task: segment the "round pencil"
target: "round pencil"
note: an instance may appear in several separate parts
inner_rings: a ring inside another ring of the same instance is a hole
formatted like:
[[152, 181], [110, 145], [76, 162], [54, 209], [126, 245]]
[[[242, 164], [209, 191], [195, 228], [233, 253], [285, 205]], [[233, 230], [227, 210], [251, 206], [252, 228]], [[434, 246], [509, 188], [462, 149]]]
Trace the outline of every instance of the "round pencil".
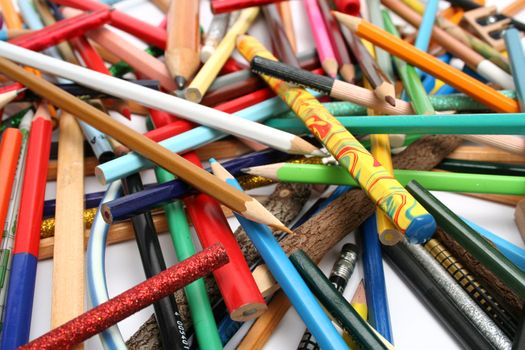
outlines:
[[[490, 175], [424, 171], [394, 169], [394, 177], [403, 185], [407, 185], [413, 178], [430, 190], [456, 192], [505, 194], [514, 195], [525, 195], [525, 185], [520, 183], [519, 176]], [[356, 181], [349, 176], [342, 167], [310, 164], [278, 163], [277, 164], [265, 165], [242, 170], [248, 174], [261, 176], [282, 182], [342, 185], [356, 186]]]
[[518, 295], [523, 298], [525, 295], [525, 273], [518, 268], [475, 231], [420, 185], [415, 181], [411, 181], [406, 188], [428, 208], [442, 228], [469, 251], [472, 255], [482, 262], [485, 266], [496, 274]]
[[413, 46], [389, 34], [377, 27], [359, 18], [346, 15], [340, 13], [336, 13], [338, 20], [359, 36], [367, 40], [426, 72], [454, 87], [484, 104], [499, 112], [513, 113], [519, 110], [518, 104], [514, 101], [504, 96], [488, 86], [452, 67], [442, 62], [430, 55], [414, 48]]
[[364, 282], [366, 293], [366, 302], [368, 307], [369, 315], [368, 319], [370, 324], [374, 329], [391, 343], [393, 342], [393, 335], [391, 326], [384, 271], [383, 266], [381, 248], [377, 227], [377, 221], [375, 215], [373, 215], [365, 221], [361, 229], [362, 252], [363, 264]]
[[523, 48], [521, 42], [521, 36], [519, 31], [514, 28], [505, 29], [504, 36], [505, 43], [510, 59], [512, 74], [516, 87], [517, 96], [520, 103], [521, 110], [524, 111], [525, 109], [525, 62], [524, 64], [525, 57], [523, 53]]
[[232, 53], [235, 47], [235, 41], [238, 35], [245, 33], [258, 15], [259, 11], [258, 7], [254, 7], [243, 10], [234, 24], [230, 27], [213, 54], [198, 72], [188, 87], [185, 92], [185, 98], [193, 102], [200, 102], [215, 78], [216, 78], [222, 67]]
[[[219, 270], [214, 272], [214, 276], [223, 297], [231, 318], [235, 321], [247, 321], [257, 317], [266, 311], [266, 305], [235, 238], [217, 202], [205, 194], [198, 194], [184, 199], [186, 210], [193, 223], [200, 241], [205, 248], [217, 242], [224, 244], [231, 262]], [[199, 167], [200, 162], [193, 152], [184, 157]]]
[[22, 141], [22, 134], [18, 129], [10, 128], [6, 128], [2, 136], [0, 144], [0, 170], [3, 176], [0, 176], [0, 222], [5, 223], [9, 207], [18, 160], [18, 157], [20, 153]]
[[389, 262], [410, 288], [419, 298], [437, 317], [440, 321], [461, 345], [463, 347], [467, 349], [495, 349], [479, 328], [474, 327], [460, 306], [451, 299], [437, 281], [408, 250], [409, 245], [404, 243], [393, 246], [384, 246], [383, 250]]
[[338, 70], [338, 63], [328, 34], [327, 29], [317, 2], [316, 0], [304, 0], [304, 6], [307, 14], [310, 27], [315, 43], [321, 64], [326, 73], [330, 76], [334, 78], [336, 77]]
[[[484, 78], [508, 89], [514, 89], [514, 83], [510, 75], [490, 61], [486, 59], [468, 46], [459, 41], [437, 26], [431, 28], [433, 39], [449, 52], [455, 56], [462, 59], [468, 66]], [[420, 15], [402, 2], [395, 0], [381, 0], [384, 5], [407, 21], [412, 25], [416, 27], [420, 26], [422, 19]]]
[[[324, 349], [340, 349], [346, 346], [315, 298], [274, 237], [271, 231], [267, 227], [245, 219], [241, 216], [237, 216], [238, 219], [253, 243], [259, 252], [284, 292], [292, 303], [307, 326]], [[215, 175], [219, 177], [229, 185], [240, 189], [238, 182], [218, 163], [212, 159], [210, 163]]]
[[11, 270], [12, 272], [8, 288], [6, 307], [3, 326], [2, 349], [14, 349], [26, 343], [29, 339], [29, 330], [31, 319], [40, 236], [40, 225], [42, 218], [46, 180], [47, 166], [51, 141], [52, 124], [47, 109], [47, 104], [42, 103], [37, 110], [33, 119], [28, 141], [27, 159], [24, 171], [24, 181], [21, 194], [19, 215], [17, 223]]
[[299, 63], [291, 44], [285, 31], [283, 22], [277, 8], [278, 4], [270, 4], [263, 7], [262, 10], [269, 33], [271, 41], [277, 57], [288, 64], [298, 67]]
[[109, 327], [162, 298], [166, 297], [188, 284], [225, 264], [228, 260], [226, 252], [221, 245], [217, 244], [171, 267], [157, 275], [133, 287], [102, 304], [94, 308], [23, 346], [19, 349], [42, 349], [65, 348], [70, 347], [83, 341]]
[[84, 278], [85, 269], [84, 262], [84, 223], [82, 218], [84, 189], [83, 172], [83, 138], [82, 133], [73, 115], [63, 111], [60, 117], [59, 146], [56, 204], [54, 252], [51, 325], [55, 328], [81, 314], [84, 310], [84, 297], [85, 293]]
[[401, 100], [396, 99], [393, 103], [388, 103], [369, 90], [343, 81], [320, 75], [260, 56], [254, 56], [251, 60], [251, 68], [253, 72], [268, 75], [295, 84], [305, 86], [329, 95], [334, 98], [359, 104], [387, 114], [412, 114], [412, 110], [409, 103]]
[[[117, 10], [113, 10], [111, 13], [111, 25], [120, 29], [148, 43], [156, 46], [162, 49], [166, 49], [166, 43], [167, 35], [165, 30], [140, 20], [134, 17]], [[111, 7], [107, 5], [93, 0], [54, 0], [51, 2], [61, 5], [78, 9], [85, 11], [94, 11], [100, 9], [106, 9]]]
[[[355, 177], [367, 194], [392, 220], [398, 229], [412, 241], [425, 241], [433, 232], [433, 219], [401, 186], [344, 127], [309, 93], [305, 89], [297, 88], [277, 79], [262, 75], [262, 77], [275, 92], [286, 102], [309, 129], [327, 148], [330, 153], [345, 167], [350, 175]], [[238, 48], [241, 54], [250, 61], [257, 55], [276, 60], [254, 37], [241, 36], [238, 42]]]
[[228, 23], [229, 15], [228, 13], [222, 14], [214, 15], [206, 33], [202, 48], [200, 52], [200, 59], [202, 63], [205, 63], [212, 55], [215, 51], [216, 48], [224, 36], [226, 32]]
[[294, 252], [290, 257], [291, 261], [319, 301], [342, 327], [346, 331], [351, 335], [353, 339], [366, 349], [388, 349], [384, 344], [341, 294], [324, 275], [322, 272], [308, 256], [305, 252], [299, 249]]
[[198, 69], [200, 64], [200, 41], [199, 18], [199, 1], [189, 0], [181, 0], [179, 1], [171, 1], [167, 17], [167, 24], [168, 32], [167, 47], [165, 53], [165, 62], [172, 77], [175, 81], [178, 89], [182, 90], [186, 84]]

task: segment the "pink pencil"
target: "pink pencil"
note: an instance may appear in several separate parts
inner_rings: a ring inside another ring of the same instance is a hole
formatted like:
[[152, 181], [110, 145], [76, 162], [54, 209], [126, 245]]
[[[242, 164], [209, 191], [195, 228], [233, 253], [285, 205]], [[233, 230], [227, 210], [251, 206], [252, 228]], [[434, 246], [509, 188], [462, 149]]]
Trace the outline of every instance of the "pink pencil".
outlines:
[[330, 76], [334, 78], [336, 77], [338, 69], [338, 65], [333, 47], [331, 46], [331, 42], [320, 10], [318, 6], [317, 0], [304, 0], [305, 7], [308, 17], [310, 25], [321, 64], [326, 73]]

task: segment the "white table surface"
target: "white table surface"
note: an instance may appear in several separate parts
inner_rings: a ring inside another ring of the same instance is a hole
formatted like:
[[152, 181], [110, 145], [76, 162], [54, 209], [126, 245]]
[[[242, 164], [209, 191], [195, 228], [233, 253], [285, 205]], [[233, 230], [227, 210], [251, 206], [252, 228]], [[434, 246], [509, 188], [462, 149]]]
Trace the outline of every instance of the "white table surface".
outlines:
[[[389, 266], [386, 262], [384, 266], [394, 341], [397, 349], [444, 349], [451, 350], [460, 348], [448, 332]], [[451, 193], [435, 192], [433, 193], [455, 212], [501, 236], [520, 247], [524, 246], [513, 220], [514, 208]], [[144, 275], [136, 245], [134, 240], [110, 246], [107, 250], [106, 265], [109, 293], [114, 296], [144, 280]], [[50, 328], [52, 273], [52, 260], [45, 260], [38, 263], [37, 279], [31, 330], [31, 339], [47, 332]], [[295, 349], [305, 329], [304, 325], [294, 309], [290, 309], [266, 345], [266, 350], [287, 349]], [[138, 17], [153, 24], [158, 24], [162, 18], [162, 14], [152, 5], [145, 1], [128, 0], [120, 3], [117, 7], [130, 14]], [[313, 47], [313, 42], [304, 11], [298, 0], [292, 2], [299, 52]], [[125, 339], [129, 338], [153, 312], [153, 307], [148, 307], [118, 324]], [[320, 265], [325, 273], [329, 272], [344, 242], [355, 241], [354, 234], [350, 234], [326, 255]], [[167, 265], [170, 266], [176, 262], [171, 241], [167, 233], [159, 236]], [[363, 275], [362, 267], [359, 263], [344, 294], [346, 298], [350, 299]], [[202, 0], [201, 5], [202, 26], [206, 29], [211, 17], [208, 0]], [[268, 43], [264, 25], [260, 18], [250, 32]], [[141, 130], [145, 130], [143, 117], [135, 116], [131, 122], [113, 113], [114, 117]], [[86, 178], [85, 185], [86, 192], [100, 191], [104, 189], [93, 177]], [[87, 349], [103, 349], [99, 339], [96, 335], [85, 343]], [[55, 183], [47, 183], [46, 199], [55, 198]], [[150, 183], [155, 179], [149, 170], [143, 174], [144, 181]], [[233, 230], [239, 225], [235, 219], [229, 219], [230, 224]], [[509, 1], [505, 0], [497, 2], [498, 7], [503, 8]], [[269, 193], [271, 189], [264, 189], [263, 193]], [[137, 42], [142, 48], [144, 43]]]

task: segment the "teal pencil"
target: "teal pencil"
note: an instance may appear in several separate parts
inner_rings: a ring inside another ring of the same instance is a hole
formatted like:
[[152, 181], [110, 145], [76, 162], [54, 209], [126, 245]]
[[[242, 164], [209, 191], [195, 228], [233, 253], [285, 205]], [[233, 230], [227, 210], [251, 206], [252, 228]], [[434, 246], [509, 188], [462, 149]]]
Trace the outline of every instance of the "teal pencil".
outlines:
[[[496, 114], [459, 114], [421, 115], [378, 116], [368, 117], [336, 117], [340, 122], [354, 134], [456, 134], [479, 135], [525, 135], [525, 114], [520, 113]], [[309, 131], [298, 118], [273, 118], [266, 121], [266, 125], [295, 134], [303, 134]]]
[[[457, 192], [503, 194], [508, 195], [525, 195], [525, 182], [521, 176], [512, 176], [442, 172], [403, 170], [394, 169], [394, 177], [404, 186], [412, 180], [416, 180], [423, 186], [429, 190]], [[278, 163], [274, 164], [243, 169], [248, 174], [261, 176], [284, 182], [319, 184], [344, 185], [357, 186], [356, 182], [347, 173], [344, 169], [338, 166], [317, 165], [309, 164]]]
[[504, 31], [504, 37], [506, 46], [510, 59], [512, 75], [513, 77], [520, 106], [521, 111], [525, 111], [525, 56], [523, 50], [524, 49], [521, 43], [521, 39], [520, 32], [516, 29], [512, 27]]

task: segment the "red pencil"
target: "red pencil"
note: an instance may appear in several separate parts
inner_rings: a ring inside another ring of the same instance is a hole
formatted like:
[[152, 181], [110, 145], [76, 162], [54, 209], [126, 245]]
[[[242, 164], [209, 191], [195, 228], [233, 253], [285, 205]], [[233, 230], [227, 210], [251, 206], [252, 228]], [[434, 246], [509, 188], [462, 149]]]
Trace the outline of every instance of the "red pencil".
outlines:
[[79, 36], [88, 31], [99, 27], [109, 22], [112, 10], [108, 8], [104, 8], [88, 13], [84, 13], [77, 16], [59, 21], [42, 29], [31, 32], [13, 39], [9, 40], [10, 43], [30, 49], [34, 51], [41, 51], [47, 48], [55, 45], [63, 41]]
[[239, 10], [245, 8], [256, 6], [261, 6], [282, 1], [284, 0], [211, 0], [211, 8], [213, 13], [216, 14], [235, 11], [235, 10]]
[[[234, 236], [218, 202], [206, 194], [199, 194], [184, 199], [186, 210], [192, 221], [200, 241], [203, 247], [208, 247], [218, 242], [224, 245], [230, 259], [229, 263], [213, 272], [216, 281], [232, 320], [239, 321], [245, 321], [256, 318], [266, 310], [266, 305]], [[185, 156], [186, 159], [197, 165], [202, 166], [197, 156], [193, 153]]]
[[0, 177], [0, 225], [4, 227], [10, 201], [13, 183], [21, 147], [22, 135], [18, 129], [8, 128], [4, 131], [0, 145], [0, 173], [2, 174]]
[[[165, 30], [147, 23], [117, 10], [111, 11], [111, 25], [124, 31], [148, 43], [156, 46], [162, 49], [166, 49], [166, 44], [167, 34]], [[111, 6], [91, 0], [52, 0], [54, 3], [87, 11], [92, 11], [100, 9], [107, 9]]]

